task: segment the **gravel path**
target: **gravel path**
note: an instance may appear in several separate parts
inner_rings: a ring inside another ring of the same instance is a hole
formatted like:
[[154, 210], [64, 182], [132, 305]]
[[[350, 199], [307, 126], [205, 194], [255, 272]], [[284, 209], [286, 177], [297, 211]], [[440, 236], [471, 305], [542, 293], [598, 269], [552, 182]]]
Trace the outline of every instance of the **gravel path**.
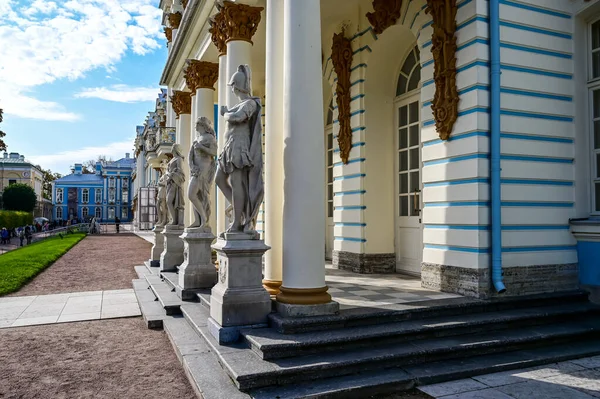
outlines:
[[192, 398], [196, 397], [164, 332], [148, 330], [141, 318], [130, 318], [4, 329], [0, 330], [0, 398], [104, 398], [150, 399], [155, 398]]
[[149, 258], [151, 247], [150, 243], [132, 234], [123, 234], [121, 235], [89, 236], [81, 241], [51, 266], [41, 273], [25, 286], [18, 291], [7, 296], [22, 296], [119, 289], [132, 288], [131, 280], [137, 277], [133, 266], [139, 265]]

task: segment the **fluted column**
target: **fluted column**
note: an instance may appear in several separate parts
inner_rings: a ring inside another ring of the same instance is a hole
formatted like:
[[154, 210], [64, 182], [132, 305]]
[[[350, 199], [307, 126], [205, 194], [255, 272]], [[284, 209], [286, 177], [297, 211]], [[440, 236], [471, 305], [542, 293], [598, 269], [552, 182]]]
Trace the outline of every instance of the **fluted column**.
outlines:
[[265, 216], [264, 220], [265, 232], [265, 243], [272, 248], [265, 255], [265, 263], [263, 285], [271, 295], [277, 295], [282, 282], [282, 263], [283, 255], [282, 232], [283, 196], [283, 136], [283, 79], [284, 75], [283, 60], [284, 44], [283, 31], [284, 3], [280, 0], [267, 0], [266, 16], [266, 103], [267, 110], [265, 120]]
[[[192, 90], [192, 115], [190, 129], [190, 144], [195, 138], [196, 132], [195, 128], [197, 120], [201, 117], [205, 117], [209, 119], [214, 127], [214, 86], [219, 76], [219, 65], [215, 63], [190, 59], [186, 60], [186, 67], [184, 74], [187, 86]], [[211, 219], [209, 223], [212, 228], [216, 228], [216, 205], [213, 200], [211, 207]], [[215, 185], [212, 183], [211, 192], [211, 202], [214, 197]], [[190, 220], [186, 219], [186, 226], [192, 223], [191, 211], [190, 213]]]
[[[192, 97], [190, 92], [174, 91], [171, 98], [174, 110], [176, 114], [176, 143], [179, 144], [180, 150], [184, 160], [182, 167], [185, 177], [185, 185], [189, 180], [190, 174], [187, 157], [191, 142], [190, 143], [191, 113], [191, 101]], [[184, 194], [184, 224], [190, 219], [190, 206], [189, 199]]]
[[283, 142], [284, 149], [283, 160], [285, 177], [284, 182], [283, 233], [283, 284], [277, 297], [278, 303], [308, 305], [323, 304], [332, 302], [325, 283], [324, 247], [325, 235], [323, 224], [325, 213], [325, 160], [321, 64], [321, 35], [320, 0], [284, 0], [284, 77]]

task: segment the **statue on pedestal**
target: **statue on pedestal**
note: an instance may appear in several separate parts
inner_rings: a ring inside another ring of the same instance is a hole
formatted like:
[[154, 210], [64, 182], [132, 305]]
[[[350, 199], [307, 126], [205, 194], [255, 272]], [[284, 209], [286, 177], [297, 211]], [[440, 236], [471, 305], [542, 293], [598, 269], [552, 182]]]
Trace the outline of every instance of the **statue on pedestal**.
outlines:
[[173, 158], [168, 162], [166, 173], [164, 174], [166, 187], [166, 200], [169, 219], [168, 225], [174, 226], [183, 225], [183, 219], [180, 214], [180, 210], [184, 208], [183, 187], [185, 176], [182, 167], [183, 157], [180, 152], [179, 145], [174, 143], [171, 151]]
[[244, 233], [254, 238], [258, 238], [258, 234], [255, 229], [257, 215], [264, 195], [264, 186], [262, 174], [263, 165], [262, 156], [262, 143], [261, 100], [257, 97], [252, 97], [251, 86], [251, 72], [248, 65], [240, 65], [228, 84], [240, 102], [231, 108], [223, 106], [220, 111], [226, 122], [225, 139], [225, 145], [218, 159], [218, 166], [215, 181], [218, 187], [232, 206], [233, 214], [233, 220], [225, 233]]
[[167, 222], [167, 207], [166, 203], [167, 199], [166, 186], [166, 174], [161, 172], [157, 185], [156, 205], [157, 219], [156, 226], [164, 226]]
[[196, 123], [196, 138], [193, 142], [190, 149], [188, 160], [191, 176], [188, 187], [188, 197], [191, 201], [194, 220], [189, 228], [203, 228], [210, 232], [209, 220], [211, 212], [211, 203], [210, 194], [211, 184], [214, 178], [217, 167], [215, 157], [217, 155], [218, 147], [215, 132], [209, 119], [205, 117], [199, 117]]

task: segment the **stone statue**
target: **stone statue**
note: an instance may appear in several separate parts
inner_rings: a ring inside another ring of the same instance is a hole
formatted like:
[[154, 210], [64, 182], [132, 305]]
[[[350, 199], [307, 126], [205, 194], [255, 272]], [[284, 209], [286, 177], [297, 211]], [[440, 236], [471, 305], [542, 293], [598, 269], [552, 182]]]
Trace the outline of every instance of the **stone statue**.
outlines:
[[167, 202], [166, 183], [166, 174], [163, 172], [159, 178], [157, 185], [156, 211], [157, 213], [157, 221], [156, 225], [160, 226], [164, 226], [167, 222], [167, 207], [166, 200]]
[[218, 147], [215, 132], [209, 119], [205, 117], [201, 117], [197, 119], [196, 128], [196, 138], [193, 142], [190, 149], [188, 160], [191, 176], [188, 187], [188, 197], [191, 201], [194, 220], [189, 228], [203, 228], [210, 232], [209, 220], [211, 212], [211, 206], [210, 191], [217, 167], [215, 157], [217, 155]]
[[228, 84], [240, 102], [230, 109], [226, 106], [222, 106], [220, 111], [226, 122], [225, 145], [218, 159], [218, 165], [215, 182], [228, 201], [232, 204], [233, 220], [225, 233], [245, 233], [255, 238], [259, 237], [255, 229], [257, 215], [264, 195], [264, 186], [262, 174], [263, 164], [262, 157], [261, 102], [259, 97], [252, 97], [251, 88], [251, 72], [248, 65], [240, 65]]
[[182, 167], [183, 157], [180, 152], [179, 145], [174, 143], [171, 152], [173, 157], [167, 165], [167, 169], [165, 174], [166, 196], [166, 202], [169, 219], [168, 225], [174, 226], [183, 225], [183, 219], [180, 214], [180, 210], [182, 210], [184, 206], [183, 189], [185, 178]]

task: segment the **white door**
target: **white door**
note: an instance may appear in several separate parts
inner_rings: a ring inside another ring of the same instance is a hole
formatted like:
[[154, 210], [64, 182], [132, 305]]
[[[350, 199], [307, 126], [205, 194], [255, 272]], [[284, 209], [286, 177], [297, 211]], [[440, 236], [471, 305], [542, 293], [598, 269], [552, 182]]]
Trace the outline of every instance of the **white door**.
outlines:
[[333, 245], [334, 241], [334, 233], [333, 210], [334, 210], [333, 201], [333, 130], [331, 125], [328, 125], [325, 130], [326, 144], [326, 224], [326, 238], [325, 247], [326, 249], [325, 258], [329, 260], [332, 258]]
[[419, 100], [420, 94], [418, 90], [399, 98], [396, 103], [396, 147], [397, 151], [396, 162], [397, 177], [396, 182], [396, 208], [397, 212], [396, 225], [396, 245], [397, 271], [410, 274], [419, 275], [421, 270], [422, 250], [421, 195], [421, 165], [420, 154], [421, 150], [420, 135], [420, 104]]

